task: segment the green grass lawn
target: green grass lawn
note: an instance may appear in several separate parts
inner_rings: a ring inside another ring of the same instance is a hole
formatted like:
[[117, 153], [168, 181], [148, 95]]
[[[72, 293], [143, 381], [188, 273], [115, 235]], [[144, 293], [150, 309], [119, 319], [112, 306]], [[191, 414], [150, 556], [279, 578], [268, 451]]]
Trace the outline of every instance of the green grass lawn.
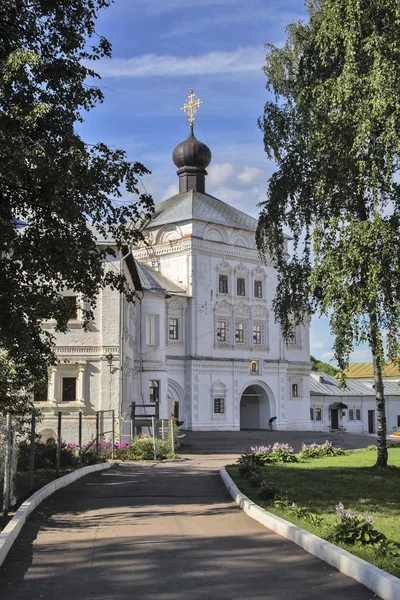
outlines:
[[[313, 526], [306, 519], [293, 517], [289, 512], [257, 499], [258, 489], [250, 484], [249, 480], [239, 475], [237, 465], [232, 465], [226, 468], [241, 491], [268, 511], [288, 520], [318, 536], [327, 539], [329, 535], [329, 527], [336, 519], [335, 505], [342, 502], [347, 509], [372, 515], [374, 527], [386, 535], [389, 540], [400, 544], [400, 447], [389, 448], [389, 467], [386, 471], [375, 469], [376, 451], [367, 450], [357, 451], [348, 455], [335, 457], [314, 459], [299, 463], [283, 463], [265, 466], [262, 470], [263, 475], [267, 481], [275, 485], [290, 502], [294, 502], [299, 506], [304, 506], [324, 517], [324, 522], [318, 526]], [[400, 578], [400, 558], [386, 557], [379, 556], [373, 548], [339, 545], [347, 550], [385, 570]]]

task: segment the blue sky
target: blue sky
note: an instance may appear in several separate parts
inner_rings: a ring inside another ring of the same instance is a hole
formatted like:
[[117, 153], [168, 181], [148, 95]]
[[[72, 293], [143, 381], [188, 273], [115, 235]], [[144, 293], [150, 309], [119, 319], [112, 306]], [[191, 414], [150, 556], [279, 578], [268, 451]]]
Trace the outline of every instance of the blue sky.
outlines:
[[[105, 101], [85, 117], [85, 122], [80, 128], [85, 141], [92, 143], [103, 141], [112, 146], [125, 149], [130, 159], [140, 161], [153, 172], [143, 182], [157, 203], [177, 192], [177, 178], [171, 155], [174, 146], [188, 136], [187, 119], [181, 110], [191, 87], [203, 103], [196, 118], [195, 135], [210, 146], [214, 158], [208, 170], [207, 191], [257, 218], [258, 212], [257, 204], [265, 198], [268, 178], [275, 168], [264, 153], [262, 135], [256, 124], [267, 98], [265, 74], [261, 70], [265, 57], [264, 43], [280, 45], [285, 38], [285, 25], [306, 15], [303, 0], [197, 0], [192, 4], [185, 0], [116, 0], [111, 7], [101, 12], [96, 32], [106, 37], [113, 45], [113, 58], [98, 62], [93, 65], [102, 77], [100, 84], [105, 95]], [[313, 319], [311, 327], [311, 354], [325, 360], [331, 359], [332, 343], [327, 319]], [[371, 360], [368, 350], [361, 348], [352, 356], [352, 360]]]

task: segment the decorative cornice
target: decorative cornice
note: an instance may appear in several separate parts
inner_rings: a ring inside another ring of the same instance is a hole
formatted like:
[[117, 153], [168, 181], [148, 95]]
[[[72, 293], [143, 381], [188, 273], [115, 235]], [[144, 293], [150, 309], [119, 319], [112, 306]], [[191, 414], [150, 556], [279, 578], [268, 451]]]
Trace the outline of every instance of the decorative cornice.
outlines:
[[57, 355], [80, 355], [84, 354], [91, 355], [105, 355], [109, 354], [118, 355], [119, 351], [119, 346], [80, 346], [76, 345], [74, 346], [56, 346], [55, 351]]
[[[177, 240], [173, 245], [167, 244], [154, 244], [153, 248], [156, 256], [161, 256], [174, 254], [178, 256], [183, 254], [185, 255], [196, 250], [205, 253], [228, 258], [240, 259], [253, 261], [259, 264], [259, 255], [258, 250], [240, 247], [235, 247], [228, 244], [215, 242], [192, 237], [187, 239]], [[148, 259], [148, 251], [144, 248], [136, 248], [133, 253], [135, 257], [140, 260], [144, 259]], [[265, 266], [272, 266], [270, 262]]]

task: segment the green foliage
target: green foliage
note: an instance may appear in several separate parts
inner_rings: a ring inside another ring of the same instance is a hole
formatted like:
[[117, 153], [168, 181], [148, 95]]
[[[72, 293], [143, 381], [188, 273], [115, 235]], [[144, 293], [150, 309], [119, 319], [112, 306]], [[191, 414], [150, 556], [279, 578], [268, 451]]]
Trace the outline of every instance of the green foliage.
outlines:
[[351, 545], [367, 545], [376, 546], [379, 552], [385, 555], [400, 556], [398, 546], [387, 540], [386, 536], [375, 528], [372, 523], [372, 517], [361, 513], [357, 517], [351, 509], [345, 511], [343, 504], [341, 503], [336, 506], [337, 515], [337, 519], [332, 529], [331, 537], [333, 541]]
[[[138, 436], [132, 441], [130, 449], [131, 456], [131, 460], [154, 460], [153, 438], [149, 437], [142, 437]], [[158, 460], [163, 460], [167, 458], [173, 458], [175, 455], [171, 451], [171, 445], [169, 441], [165, 440], [156, 439], [156, 452]]]
[[313, 525], [318, 526], [325, 521], [322, 516], [310, 511], [307, 507], [298, 506], [295, 502], [291, 502], [287, 500], [278, 499], [274, 501], [274, 506], [278, 508], [282, 509], [292, 514], [298, 518], [302, 519], [306, 519]]
[[240, 474], [244, 477], [249, 477], [256, 476], [259, 469], [259, 463], [255, 454], [256, 453], [247, 453], [239, 457], [238, 461], [239, 469]]
[[[398, 363], [400, 355], [400, 189], [397, 176], [400, 166], [400, 60], [400, 6], [397, 0], [355, 1], [308, 0], [309, 21], [290, 24], [287, 28], [287, 39], [282, 49], [269, 45], [264, 70], [268, 80], [267, 89], [271, 94], [259, 123], [264, 135], [265, 151], [278, 167], [269, 182], [267, 200], [263, 203], [257, 233], [257, 243], [260, 251], [271, 258], [278, 270], [278, 282], [274, 310], [285, 337], [289, 337], [295, 324], [305, 321], [315, 312], [328, 316], [335, 339], [334, 357], [342, 371], [346, 368], [354, 346], [365, 342], [370, 345], [373, 357], [377, 399], [379, 466], [387, 465], [385, 408], [381, 372], [386, 353], [389, 360]], [[287, 262], [284, 231], [292, 229], [294, 258]], [[381, 331], [388, 331], [385, 350]]]
[[314, 357], [311, 354], [310, 358], [311, 366], [311, 370], [325, 373], [334, 377], [338, 372], [339, 374], [339, 369], [337, 369], [331, 365], [327, 363], [318, 360]]
[[297, 457], [301, 460], [320, 458], [328, 456], [336, 456], [345, 455], [347, 452], [340, 448], [334, 447], [331, 442], [327, 441], [323, 444], [318, 444], [314, 443], [309, 445], [302, 443], [301, 450]]
[[288, 444], [276, 442], [273, 446], [257, 446], [251, 448], [254, 456], [254, 460], [257, 465], [262, 465], [280, 463], [284, 463], [297, 462], [297, 458], [292, 447]]
[[[35, 456], [34, 460], [35, 470], [46, 469], [56, 469], [57, 447], [56, 442], [52, 440], [45, 442], [36, 439], [35, 444]], [[63, 442], [60, 448], [60, 466], [62, 469], [69, 468], [78, 468], [79, 464], [78, 455], [78, 448], [76, 444], [71, 444]], [[29, 470], [30, 458], [30, 442], [27, 440], [22, 440], [18, 446], [18, 455], [17, 470], [20, 472], [25, 472]], [[102, 458], [96, 456], [94, 445], [83, 456], [82, 461], [82, 465], [88, 465], [95, 464], [99, 462], [103, 462]]]
[[374, 453], [368, 449], [359, 450], [339, 456], [321, 458], [304, 462], [268, 464], [260, 470], [259, 480], [264, 478], [276, 485], [283, 493], [278, 493], [277, 498], [287, 504], [292, 502], [323, 519], [320, 525], [313, 524], [311, 519], [297, 517], [294, 512], [271, 502], [263, 502], [258, 496], [258, 486], [253, 484], [251, 478], [242, 478], [239, 474], [237, 464], [228, 466], [227, 470], [241, 490], [250, 498], [271, 512], [296, 524], [310, 532], [325, 539], [329, 539], [337, 519], [333, 500], [341, 498], [345, 506], [351, 506], [356, 514], [360, 513], [373, 515], [373, 523], [375, 528], [387, 537], [387, 544], [378, 547], [369, 545], [353, 545], [337, 542], [341, 547], [397, 577], [400, 577], [400, 562], [393, 552], [397, 552], [400, 546], [400, 507], [397, 500], [400, 496], [400, 444], [389, 449], [389, 468], [385, 470], [374, 468], [376, 448]]
[[4, 415], [9, 412], [15, 415], [23, 415], [34, 412], [31, 394], [29, 393], [32, 388], [34, 381], [32, 377], [27, 377], [25, 381], [25, 388], [21, 390], [21, 385], [20, 370], [13, 360], [9, 358], [8, 353], [0, 348], [0, 415]]
[[[105, 258], [123, 246], [141, 239], [140, 231], [132, 225], [142, 213], [146, 220], [154, 207], [150, 196], [140, 193], [140, 178], [149, 171], [140, 163], [128, 161], [125, 151], [107, 147], [104, 143], [87, 144], [78, 135], [75, 124], [84, 120], [83, 114], [103, 100], [103, 92], [95, 84], [98, 77], [92, 67], [93, 61], [110, 56], [111, 45], [94, 31], [99, 10], [108, 7], [111, 0], [74, 0], [70, 2], [25, 2], [21, 0], [0, 0], [0, 286], [2, 298], [0, 317], [0, 346], [8, 351], [22, 383], [31, 376], [44, 377], [49, 364], [54, 362], [51, 334], [41, 328], [41, 318], [53, 319], [59, 331], [66, 330], [71, 307], [61, 294], [66, 287], [82, 299], [84, 327], [89, 325], [98, 293], [104, 285], [127, 293], [128, 299], [134, 299], [134, 293], [118, 270], [105, 268]], [[96, 246], [95, 234], [106, 235], [114, 249]], [[132, 203], [118, 203], [124, 189], [131, 195]], [[24, 230], [17, 230], [16, 218], [28, 224]], [[2, 402], [12, 405], [14, 397], [2, 396]]]
[[258, 497], [260, 500], [267, 501], [272, 501], [275, 497], [279, 491], [275, 486], [266, 480], [262, 479], [259, 484]]

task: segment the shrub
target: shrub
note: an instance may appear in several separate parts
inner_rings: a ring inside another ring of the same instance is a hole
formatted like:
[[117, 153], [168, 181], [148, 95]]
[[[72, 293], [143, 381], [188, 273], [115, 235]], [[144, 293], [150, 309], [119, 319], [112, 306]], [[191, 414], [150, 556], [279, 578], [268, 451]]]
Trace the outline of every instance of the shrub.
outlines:
[[[153, 438], [146, 436], [138, 436], [133, 439], [130, 447], [131, 457], [132, 460], [154, 460], [154, 455]], [[171, 451], [171, 446], [169, 441], [165, 440], [156, 439], [156, 451], [157, 459], [161, 460], [175, 456]]]
[[280, 499], [275, 501], [274, 505], [279, 508], [286, 510], [294, 515], [299, 518], [304, 518], [310, 521], [314, 525], [318, 526], [324, 521], [323, 517], [315, 513], [311, 512], [308, 508], [299, 506], [294, 502], [290, 502], [287, 500]]
[[279, 462], [287, 463], [292, 462], [297, 462], [297, 459], [293, 449], [290, 445], [276, 442], [273, 446], [257, 446], [250, 448], [254, 455], [256, 464], [261, 465], [278, 463]]
[[269, 500], [273, 500], [278, 492], [278, 489], [272, 484], [265, 480], [261, 480], [259, 486], [258, 496], [260, 500], [268, 501]]
[[298, 455], [301, 460], [319, 458], [327, 456], [334, 456], [343, 455], [347, 452], [340, 448], [333, 447], [331, 442], [327, 441], [323, 444], [319, 444], [314, 443], [309, 445], [303, 443], [299, 455]]
[[335, 542], [339, 542], [351, 545], [370, 545], [375, 546], [383, 555], [389, 555], [398, 556], [399, 552], [396, 545], [388, 541], [385, 535], [374, 528], [372, 524], [372, 517], [361, 513], [357, 517], [351, 509], [345, 511], [344, 504], [340, 503], [336, 506], [337, 520], [333, 527], [332, 538]]
[[255, 454], [246, 453], [240, 457], [237, 461], [239, 465], [239, 474], [244, 477], [253, 477], [259, 474], [259, 466], [257, 462]]
[[[35, 469], [52, 469], [56, 468], [57, 454], [57, 446], [55, 441], [51, 440], [45, 443], [41, 441], [35, 441]], [[63, 442], [60, 449], [60, 464], [61, 468], [70, 467], [77, 467], [78, 463], [77, 449], [76, 445]], [[18, 456], [17, 471], [28, 471], [30, 462], [30, 442], [24, 440], [19, 443], [18, 452]]]

